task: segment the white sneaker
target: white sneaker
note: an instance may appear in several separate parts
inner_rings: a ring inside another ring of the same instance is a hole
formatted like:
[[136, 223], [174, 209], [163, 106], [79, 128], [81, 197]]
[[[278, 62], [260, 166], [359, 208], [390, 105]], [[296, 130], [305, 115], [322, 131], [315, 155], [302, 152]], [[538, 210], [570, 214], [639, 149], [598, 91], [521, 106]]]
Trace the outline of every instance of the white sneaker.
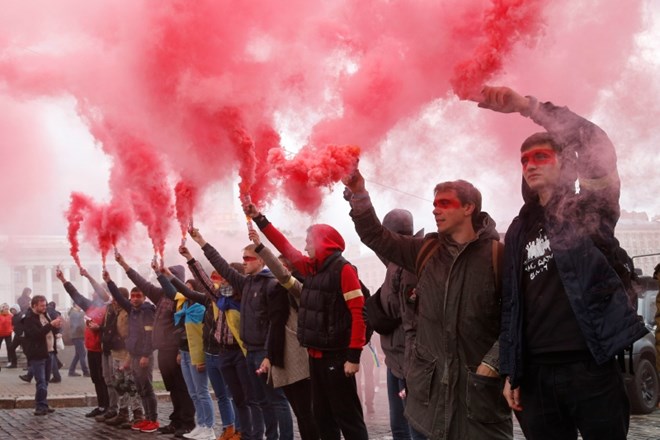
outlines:
[[183, 435], [184, 438], [191, 439], [195, 439], [199, 438], [197, 436], [200, 432], [200, 431], [204, 429], [204, 427], [200, 426], [195, 426], [195, 428], [191, 431], [190, 432]]
[[[191, 433], [186, 434], [183, 436], [190, 439], [199, 440], [216, 440], [215, 435], [213, 428], [209, 427], [199, 426], [197, 432], [191, 431]], [[190, 437], [192, 433], [194, 436]]]

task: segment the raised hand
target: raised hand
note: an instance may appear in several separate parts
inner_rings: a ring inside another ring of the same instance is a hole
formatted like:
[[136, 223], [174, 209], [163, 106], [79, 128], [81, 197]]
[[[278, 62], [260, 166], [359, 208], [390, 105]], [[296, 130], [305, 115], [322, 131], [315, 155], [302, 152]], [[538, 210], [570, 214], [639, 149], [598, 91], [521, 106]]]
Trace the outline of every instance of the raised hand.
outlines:
[[248, 233], [249, 238], [255, 245], [259, 246], [261, 243], [260, 239], [259, 234], [255, 229], [249, 229], [249, 235]]
[[353, 173], [342, 178], [342, 182], [353, 194], [364, 193], [366, 192], [365, 181], [358, 168], [356, 168]]
[[62, 271], [60, 268], [57, 268], [55, 272], [57, 278], [63, 283], [67, 282]]
[[192, 255], [189, 250], [185, 245], [181, 245], [178, 250], [180, 254], [186, 258], [186, 260], [190, 260], [193, 258]]
[[242, 207], [245, 215], [251, 218], [253, 218], [257, 217], [261, 214], [255, 205], [251, 203], [245, 203], [241, 205], [243, 206]]
[[480, 108], [484, 108], [503, 113], [521, 112], [522, 113], [526, 112], [529, 113], [529, 99], [519, 94], [510, 88], [506, 87], [497, 87], [485, 86], [482, 90], [481, 94], [482, 98], [478, 105]]
[[188, 232], [192, 239], [201, 246], [205, 246], [206, 242], [197, 228], [191, 228]]

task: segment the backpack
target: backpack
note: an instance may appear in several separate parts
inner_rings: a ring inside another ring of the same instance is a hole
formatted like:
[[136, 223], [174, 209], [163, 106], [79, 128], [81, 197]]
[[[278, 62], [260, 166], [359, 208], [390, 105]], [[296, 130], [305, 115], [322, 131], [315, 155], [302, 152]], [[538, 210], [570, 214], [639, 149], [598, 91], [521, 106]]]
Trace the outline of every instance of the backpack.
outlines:
[[370, 291], [364, 284], [360, 279], [359, 279], [362, 293], [365, 299], [364, 304], [362, 310], [363, 319], [365, 323], [366, 328], [365, 337], [365, 346], [369, 344], [372, 336], [374, 332], [374, 327], [370, 322], [368, 317], [367, 306], [368, 303], [372, 297]]

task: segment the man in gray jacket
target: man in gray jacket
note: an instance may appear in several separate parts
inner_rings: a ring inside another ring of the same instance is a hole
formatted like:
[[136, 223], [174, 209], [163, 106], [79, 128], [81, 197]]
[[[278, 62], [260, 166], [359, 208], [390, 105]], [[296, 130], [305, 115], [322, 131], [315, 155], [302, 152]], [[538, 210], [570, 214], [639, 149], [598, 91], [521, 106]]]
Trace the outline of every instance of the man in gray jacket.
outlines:
[[472, 184], [461, 180], [437, 184], [434, 191], [434, 215], [439, 232], [421, 238], [399, 234], [384, 228], [376, 215], [360, 172], [357, 170], [343, 181], [351, 191], [351, 216], [361, 240], [380, 256], [419, 276], [416, 292], [418, 304], [417, 327], [407, 374], [408, 391], [405, 414], [412, 427], [430, 438], [441, 439], [499, 440], [513, 438], [511, 412], [502, 396], [503, 380], [499, 377], [498, 340], [500, 325], [500, 296], [497, 263], [499, 237], [493, 220], [481, 210], [481, 194]]

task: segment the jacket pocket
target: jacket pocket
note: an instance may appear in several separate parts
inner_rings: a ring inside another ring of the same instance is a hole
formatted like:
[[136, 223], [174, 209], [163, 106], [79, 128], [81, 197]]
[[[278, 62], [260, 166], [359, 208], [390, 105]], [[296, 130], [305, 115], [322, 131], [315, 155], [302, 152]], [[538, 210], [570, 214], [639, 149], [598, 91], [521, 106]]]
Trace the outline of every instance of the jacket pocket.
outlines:
[[481, 423], [498, 423], [511, 418], [511, 411], [502, 394], [503, 388], [503, 379], [499, 377], [489, 377], [480, 375], [468, 370], [467, 390], [466, 394], [467, 398], [467, 403], [468, 418]]
[[415, 344], [412, 349], [413, 355], [409, 367], [408, 375], [406, 379], [408, 390], [411, 398], [417, 400], [423, 405], [428, 406], [430, 401], [433, 390], [432, 388], [434, 377], [436, 373], [436, 359], [426, 350]]

